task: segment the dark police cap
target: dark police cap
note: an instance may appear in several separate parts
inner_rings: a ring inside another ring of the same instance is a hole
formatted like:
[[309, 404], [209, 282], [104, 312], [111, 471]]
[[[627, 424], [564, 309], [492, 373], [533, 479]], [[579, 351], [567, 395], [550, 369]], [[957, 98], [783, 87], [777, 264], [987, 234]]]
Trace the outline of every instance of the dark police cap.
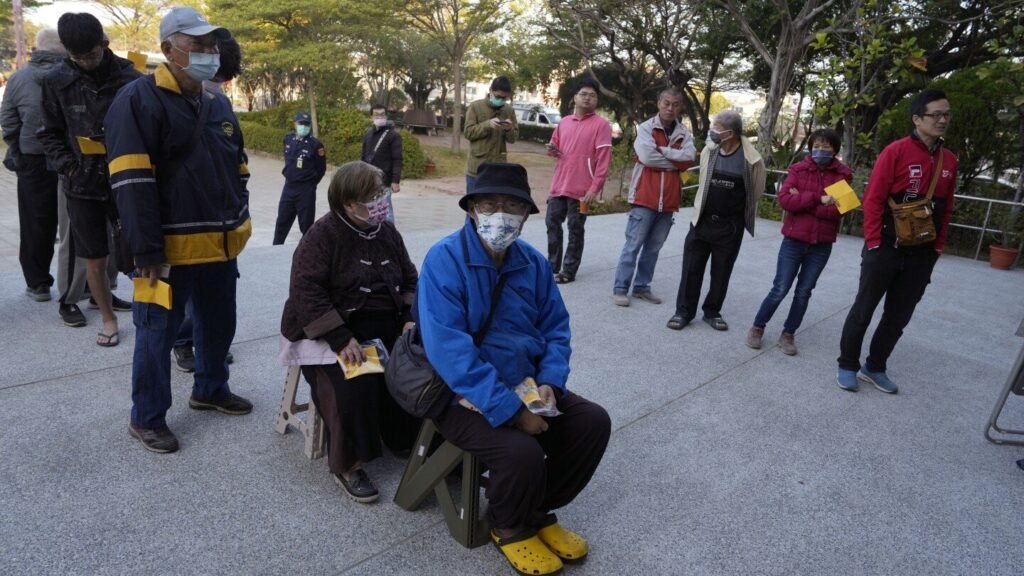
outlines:
[[530, 213], [535, 214], [540, 212], [532, 198], [526, 169], [519, 164], [487, 161], [480, 165], [473, 190], [469, 192], [460, 199], [459, 204], [463, 210], [468, 210], [467, 204], [470, 197], [478, 195], [487, 195], [498, 194], [514, 197], [530, 205]]
[[311, 115], [306, 112], [298, 112], [295, 117], [295, 122], [303, 124], [311, 124]]

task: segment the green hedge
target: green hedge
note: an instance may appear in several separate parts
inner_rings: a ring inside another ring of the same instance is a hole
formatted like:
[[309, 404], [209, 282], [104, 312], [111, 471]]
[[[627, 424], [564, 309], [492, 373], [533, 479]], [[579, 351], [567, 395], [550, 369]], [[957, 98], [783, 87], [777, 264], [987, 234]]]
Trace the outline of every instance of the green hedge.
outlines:
[[247, 149], [251, 150], [255, 150], [281, 156], [283, 152], [283, 139], [291, 131], [283, 128], [276, 128], [259, 124], [250, 121], [240, 120], [239, 122]]
[[[318, 111], [319, 138], [324, 145], [328, 163], [338, 165], [361, 158], [361, 145], [362, 137], [371, 124], [368, 116], [354, 109], [324, 108]], [[291, 102], [274, 109], [239, 114], [239, 119], [248, 148], [278, 155], [282, 155], [282, 143], [284, 136], [290, 132], [296, 111], [305, 110], [306, 102]], [[399, 132], [403, 143], [404, 179], [413, 179], [424, 175], [425, 155], [417, 138], [409, 133]]]

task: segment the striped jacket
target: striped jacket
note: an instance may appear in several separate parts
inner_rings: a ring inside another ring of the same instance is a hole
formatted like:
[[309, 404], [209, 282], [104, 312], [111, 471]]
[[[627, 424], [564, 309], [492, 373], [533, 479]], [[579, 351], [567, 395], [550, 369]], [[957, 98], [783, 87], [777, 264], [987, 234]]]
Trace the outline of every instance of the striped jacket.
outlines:
[[183, 95], [175, 78], [165, 64], [158, 67], [155, 74], [141, 78], [124, 87], [112, 103], [105, 119], [106, 140], [111, 186], [137, 267], [160, 264], [184, 265], [226, 261], [238, 257], [251, 234], [247, 188], [248, 172], [242, 134], [229, 102], [224, 96], [203, 91], [201, 96], [211, 108], [198, 144], [183, 160], [176, 172], [169, 177], [161, 175], [161, 166], [167, 166], [187, 146], [199, 116], [198, 104]]

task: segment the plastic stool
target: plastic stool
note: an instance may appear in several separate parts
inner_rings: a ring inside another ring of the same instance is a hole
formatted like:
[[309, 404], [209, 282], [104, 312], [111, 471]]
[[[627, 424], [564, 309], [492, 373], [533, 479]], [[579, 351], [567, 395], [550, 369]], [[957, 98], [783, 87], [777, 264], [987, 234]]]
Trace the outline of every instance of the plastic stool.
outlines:
[[[489, 543], [489, 523], [481, 516], [480, 501], [480, 489], [486, 486], [487, 479], [483, 477], [481, 467], [476, 458], [445, 440], [433, 452], [430, 447], [437, 441], [444, 440], [431, 420], [424, 420], [401, 481], [394, 498], [396, 504], [406, 510], [415, 510], [432, 491], [435, 495], [444, 515], [451, 536], [466, 548], [473, 548]], [[447, 481], [448, 475], [460, 464], [462, 465], [460, 498], [457, 504]]]
[[[298, 385], [301, 375], [301, 366], [290, 366], [286, 376], [283, 395], [275, 422], [275, 431], [281, 434], [287, 433], [289, 424], [304, 436], [304, 454], [311, 459], [316, 459], [324, 456], [325, 446], [325, 439], [323, 422], [312, 402], [297, 404], [295, 402]], [[298, 418], [297, 414], [308, 410], [305, 420]]]

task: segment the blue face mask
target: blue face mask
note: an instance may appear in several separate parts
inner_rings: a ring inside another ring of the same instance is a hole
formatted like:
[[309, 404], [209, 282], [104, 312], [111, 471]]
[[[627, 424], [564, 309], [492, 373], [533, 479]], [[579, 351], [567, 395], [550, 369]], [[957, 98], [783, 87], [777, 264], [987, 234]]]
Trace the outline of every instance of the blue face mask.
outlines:
[[826, 166], [831, 163], [834, 157], [834, 152], [821, 149], [812, 150], [811, 155], [812, 160], [819, 166]]
[[[211, 80], [219, 69], [220, 65], [219, 54], [211, 54], [199, 52], [188, 52], [189, 58], [189, 66], [182, 68], [194, 81], [201, 82]], [[176, 47], [174, 48], [180, 52], [186, 53]]]
[[499, 108], [503, 107], [506, 103], [507, 99], [492, 96], [489, 100], [490, 105], [495, 108]]
[[310, 133], [311, 127], [307, 125], [297, 124], [295, 128], [296, 134], [300, 137], [307, 137]]

